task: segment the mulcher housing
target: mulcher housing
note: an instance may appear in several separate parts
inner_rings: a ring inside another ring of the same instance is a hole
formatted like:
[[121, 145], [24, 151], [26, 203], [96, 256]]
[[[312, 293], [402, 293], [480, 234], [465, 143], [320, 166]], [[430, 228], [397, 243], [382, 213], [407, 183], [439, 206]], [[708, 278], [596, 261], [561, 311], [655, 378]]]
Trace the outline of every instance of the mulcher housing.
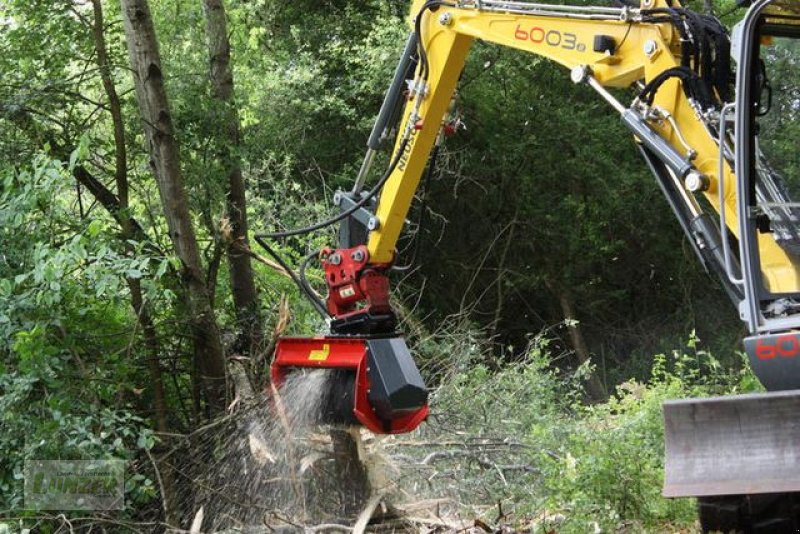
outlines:
[[[313, 368], [333, 369], [340, 372], [335, 376], [342, 377], [341, 371], [351, 371], [355, 379], [344, 382], [345, 389], [332, 384], [330, 394], [338, 397], [330, 402], [340, 409], [351, 411], [359, 423], [375, 433], [391, 434], [409, 432], [418, 426], [428, 415], [428, 391], [404, 341], [401, 337], [330, 337], [296, 338], [287, 337], [279, 339], [276, 349], [276, 356], [272, 366], [272, 380], [280, 386], [287, 374], [295, 370]], [[331, 414], [332, 421], [346, 420], [348, 413]], [[347, 389], [352, 383], [353, 391]]]

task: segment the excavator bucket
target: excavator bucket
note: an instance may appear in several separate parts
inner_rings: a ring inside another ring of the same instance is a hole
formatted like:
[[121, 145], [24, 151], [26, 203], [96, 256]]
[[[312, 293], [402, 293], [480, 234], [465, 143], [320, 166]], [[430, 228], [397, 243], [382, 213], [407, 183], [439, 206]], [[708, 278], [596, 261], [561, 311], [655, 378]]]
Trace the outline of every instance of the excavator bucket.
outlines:
[[800, 390], [698, 399], [666, 401], [663, 406], [666, 448], [665, 482], [663, 492], [665, 497], [744, 495], [800, 491]]
[[375, 337], [330, 336], [309, 338], [280, 338], [277, 343], [275, 356], [271, 370], [272, 380], [279, 387], [288, 374], [297, 369], [330, 369], [334, 372], [325, 415], [326, 422], [333, 424], [356, 422], [376, 433], [391, 434], [410, 432], [426, 419], [429, 412], [427, 403], [428, 391], [404, 341], [401, 337]]

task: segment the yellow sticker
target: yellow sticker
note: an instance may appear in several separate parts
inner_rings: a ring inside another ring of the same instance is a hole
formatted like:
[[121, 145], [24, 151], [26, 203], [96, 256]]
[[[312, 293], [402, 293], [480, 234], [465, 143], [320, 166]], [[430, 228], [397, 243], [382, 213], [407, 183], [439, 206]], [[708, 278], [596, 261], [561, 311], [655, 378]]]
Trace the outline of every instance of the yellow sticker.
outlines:
[[319, 349], [310, 351], [308, 360], [312, 361], [323, 361], [327, 360], [330, 353], [330, 344], [324, 344], [322, 349]]

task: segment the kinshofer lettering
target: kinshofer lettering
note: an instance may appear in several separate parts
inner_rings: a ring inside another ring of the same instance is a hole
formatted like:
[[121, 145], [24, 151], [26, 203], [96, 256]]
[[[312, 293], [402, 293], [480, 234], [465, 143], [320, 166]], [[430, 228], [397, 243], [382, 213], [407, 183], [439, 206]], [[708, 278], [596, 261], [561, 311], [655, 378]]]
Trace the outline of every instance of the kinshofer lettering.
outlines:
[[408, 162], [410, 154], [418, 132], [418, 129], [415, 124], [412, 116], [409, 120], [409, 125], [410, 131], [408, 140], [404, 147], [403, 151], [399, 159], [398, 164], [398, 171], [405, 171], [406, 166]]
[[117, 477], [111, 473], [103, 472], [89, 474], [59, 473], [49, 474], [42, 472], [36, 472], [34, 479], [32, 491], [36, 494], [69, 494], [103, 496], [111, 496], [116, 495], [119, 482]]

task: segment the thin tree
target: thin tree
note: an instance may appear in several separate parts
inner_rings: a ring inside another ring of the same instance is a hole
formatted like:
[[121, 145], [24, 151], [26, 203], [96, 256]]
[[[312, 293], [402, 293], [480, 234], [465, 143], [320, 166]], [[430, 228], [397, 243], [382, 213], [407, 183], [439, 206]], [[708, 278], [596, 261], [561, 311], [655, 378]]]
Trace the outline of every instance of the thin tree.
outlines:
[[[115, 177], [117, 192], [117, 209], [121, 216], [121, 237], [129, 251], [133, 250], [131, 243], [139, 237], [132, 219], [126, 216], [130, 213], [128, 174], [128, 165], [124, 123], [120, 99], [116, 89], [106, 46], [104, 18], [102, 0], [92, 0], [94, 18], [92, 27], [97, 63], [106, 97], [114, 131]], [[163, 437], [169, 433], [168, 412], [161, 370], [160, 357], [161, 349], [150, 305], [144, 298], [140, 280], [135, 277], [128, 277], [127, 282], [131, 296], [132, 305], [142, 330], [145, 343], [147, 366], [150, 377], [150, 386], [152, 391], [156, 428]], [[174, 479], [173, 474], [167, 462], [159, 462], [159, 469], [161, 473], [165, 519], [168, 524], [177, 524], [174, 490]]]
[[[128, 190], [127, 153], [125, 137], [125, 129], [120, 100], [115, 85], [108, 56], [104, 31], [104, 16], [101, 0], [92, 0], [94, 18], [92, 27], [97, 63], [106, 97], [114, 131], [115, 177], [117, 202], [115, 208], [123, 215], [119, 219], [121, 223], [122, 237], [128, 248], [132, 250], [130, 241], [138, 239], [131, 219], [125, 216], [130, 210]], [[156, 427], [159, 432], [165, 433], [169, 431], [167, 420], [167, 410], [159, 361], [160, 347], [149, 305], [144, 300], [139, 278], [128, 278], [127, 282], [131, 293], [132, 305], [142, 329], [148, 354], [147, 363], [150, 374], [154, 405]]]
[[209, 73], [213, 97], [217, 104], [212, 112], [219, 118], [220, 133], [217, 143], [218, 156], [227, 177], [226, 204], [226, 214], [230, 223], [231, 233], [227, 246], [227, 253], [232, 293], [237, 319], [242, 333], [237, 344], [239, 349], [250, 350], [261, 344], [263, 334], [261, 329], [258, 299], [250, 257], [243, 249], [249, 247], [246, 192], [239, 153], [241, 142], [241, 135], [238, 112], [235, 100], [234, 78], [231, 63], [231, 48], [227, 28], [226, 13], [223, 0], [203, 0], [206, 22], [206, 29], [209, 60]]
[[220, 333], [209, 297], [208, 287], [202, 270], [199, 249], [191, 218], [181, 170], [179, 146], [175, 138], [171, 112], [165, 88], [157, 37], [147, 0], [121, 0], [121, 7], [130, 62], [152, 170], [157, 182], [161, 201], [175, 253], [182, 263], [181, 278], [193, 344], [195, 365], [200, 375], [199, 379], [211, 415], [221, 412], [225, 405], [225, 365]]

